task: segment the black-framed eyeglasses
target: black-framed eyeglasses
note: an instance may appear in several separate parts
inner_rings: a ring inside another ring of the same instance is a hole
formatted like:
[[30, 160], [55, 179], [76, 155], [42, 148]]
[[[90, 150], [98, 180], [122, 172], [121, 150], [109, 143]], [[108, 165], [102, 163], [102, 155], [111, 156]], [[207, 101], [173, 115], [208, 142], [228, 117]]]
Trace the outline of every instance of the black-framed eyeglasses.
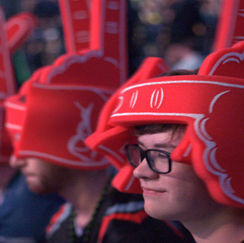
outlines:
[[130, 144], [125, 146], [127, 156], [129, 161], [132, 166], [136, 167], [146, 158], [147, 163], [151, 170], [157, 173], [162, 174], [166, 174], [171, 172], [172, 164], [172, 162], [170, 158], [170, 153], [167, 152], [162, 150], [154, 149], [143, 150], [136, 144]]

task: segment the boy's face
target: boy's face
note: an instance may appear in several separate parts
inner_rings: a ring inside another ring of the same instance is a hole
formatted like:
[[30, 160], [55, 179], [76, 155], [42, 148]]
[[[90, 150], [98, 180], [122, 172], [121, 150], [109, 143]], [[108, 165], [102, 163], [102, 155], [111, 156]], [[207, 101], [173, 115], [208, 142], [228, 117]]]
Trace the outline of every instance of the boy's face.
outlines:
[[[134, 170], [135, 177], [139, 178], [143, 190], [143, 194], [145, 201], [145, 209], [148, 214], [153, 217], [162, 220], [179, 220], [183, 222], [204, 217], [216, 211], [220, 206], [210, 196], [203, 181], [197, 177], [191, 165], [186, 164], [173, 161], [172, 164], [172, 169], [170, 173], [166, 174], [159, 174], [152, 171], [149, 167], [145, 159], [144, 159], [140, 165]], [[154, 134], [146, 134], [138, 136], [138, 144], [143, 150], [152, 149], [157, 149], [166, 151], [172, 153], [173, 151], [183, 138], [184, 134], [184, 129], [177, 129], [172, 138], [172, 131], [168, 131]]]
[[52, 164], [37, 158], [27, 158], [19, 159], [12, 156], [10, 162], [11, 166], [20, 169], [23, 174], [25, 175], [28, 186], [33, 193], [42, 194], [53, 193], [55, 192], [60, 193], [65, 185], [69, 177], [68, 174], [68, 169], [63, 167]]

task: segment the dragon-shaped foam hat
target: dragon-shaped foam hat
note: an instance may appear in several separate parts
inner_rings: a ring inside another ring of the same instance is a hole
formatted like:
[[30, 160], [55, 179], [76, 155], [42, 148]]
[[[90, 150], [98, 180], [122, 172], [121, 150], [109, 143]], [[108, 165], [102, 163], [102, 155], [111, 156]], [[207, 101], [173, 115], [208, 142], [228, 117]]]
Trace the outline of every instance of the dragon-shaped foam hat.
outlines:
[[[128, 83], [111, 98], [101, 114], [101, 123], [98, 130], [85, 141], [93, 149], [102, 153], [108, 158], [115, 163], [121, 160], [126, 160], [123, 146], [133, 140], [131, 129], [136, 125], [158, 123], [173, 123], [186, 124], [187, 128], [182, 141], [172, 153], [172, 160], [192, 164], [197, 175], [205, 182], [210, 194], [217, 202], [231, 206], [244, 208], [244, 191], [242, 187], [244, 162], [243, 138], [244, 130], [243, 122], [244, 116], [244, 42], [240, 42], [231, 47], [212, 53], [205, 59], [200, 68], [197, 75], [171, 76], [154, 78], [135, 83]], [[121, 175], [114, 184], [120, 184], [122, 189], [129, 190], [132, 177], [121, 171]], [[131, 180], [129, 182], [123, 179]]]
[[[92, 133], [96, 126], [97, 115], [108, 97], [112, 94], [112, 90], [93, 85], [83, 85], [72, 83], [61, 83], [58, 76], [52, 77], [52, 81], [58, 78], [58, 83], [42, 83], [41, 78], [49, 71], [48, 68], [42, 68], [35, 73], [30, 80], [27, 81], [21, 90], [17, 95], [9, 97], [6, 101], [7, 113], [6, 125], [14, 144], [14, 155], [18, 158], [34, 157], [63, 166], [71, 168], [86, 169], [101, 169], [106, 167], [110, 164], [104, 158], [96, 153], [91, 151], [85, 146], [83, 142], [88, 135]], [[69, 69], [62, 72], [62, 76], [65, 80], [70, 77]]]
[[4, 11], [0, 6], [0, 50], [1, 48], [0, 57], [0, 145], [0, 163], [9, 163], [9, 159], [12, 153], [12, 145], [8, 134], [6, 130], [4, 125], [5, 119], [5, 112], [4, 103], [5, 99], [16, 92], [16, 82], [15, 77], [14, 70], [11, 59], [13, 54], [26, 40], [29, 36], [32, 31], [37, 25], [37, 21], [34, 15], [30, 13], [26, 12], [22, 12], [13, 16], [6, 21], [5, 20]]
[[[98, 116], [103, 105], [108, 98], [127, 78], [127, 60], [125, 30], [125, 1], [93, 0], [91, 10], [91, 21], [85, 21], [91, 24], [90, 31], [90, 39], [89, 48], [85, 48], [78, 51], [79, 45], [71, 45], [72, 41], [77, 39], [70, 36], [70, 32], [67, 32], [65, 37], [69, 46], [67, 53], [57, 58], [53, 64], [37, 70], [25, 83], [17, 94], [8, 98], [5, 103], [7, 113], [6, 126], [12, 139], [14, 146], [14, 155], [18, 158], [34, 157], [52, 163], [69, 168], [73, 168], [85, 170], [94, 170], [103, 169], [111, 164], [102, 156], [90, 150], [84, 143], [85, 138], [95, 130]], [[76, 4], [76, 8], [68, 8], [78, 12], [67, 16], [77, 16], [80, 12], [78, 7], [83, 8], [86, 1], [69, 1], [70, 4]], [[78, 31], [76, 22], [74, 22], [75, 30]]]

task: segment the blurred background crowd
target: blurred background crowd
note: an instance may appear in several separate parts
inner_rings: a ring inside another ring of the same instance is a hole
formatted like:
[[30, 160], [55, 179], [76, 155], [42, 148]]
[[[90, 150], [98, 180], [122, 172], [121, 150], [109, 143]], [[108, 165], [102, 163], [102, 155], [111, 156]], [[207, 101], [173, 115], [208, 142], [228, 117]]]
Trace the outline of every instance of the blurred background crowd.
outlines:
[[[219, 15], [221, 0], [127, 0], [128, 4], [128, 44], [130, 63], [130, 75], [137, 69], [144, 57], [150, 56], [163, 57], [172, 69], [185, 68], [190, 69], [194, 69], [199, 67], [204, 57], [211, 52], [214, 39], [217, 22]], [[24, 11], [32, 12], [38, 17], [39, 24], [23, 47], [15, 53], [13, 58], [18, 82], [20, 85], [38, 68], [52, 63], [57, 57], [65, 52], [62, 27], [62, 23], [59, 12], [58, 0], [0, 0], [0, 4], [4, 8], [6, 19], [17, 13]]]

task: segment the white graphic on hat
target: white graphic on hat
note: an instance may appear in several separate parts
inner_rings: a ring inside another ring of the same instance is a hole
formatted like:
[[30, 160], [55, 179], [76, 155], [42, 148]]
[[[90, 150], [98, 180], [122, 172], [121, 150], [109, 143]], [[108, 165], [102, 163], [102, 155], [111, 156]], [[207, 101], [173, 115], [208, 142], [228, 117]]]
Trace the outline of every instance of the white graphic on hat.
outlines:
[[[73, 155], [77, 157], [84, 162], [92, 161], [94, 160], [91, 159], [96, 157], [97, 153], [92, 151], [84, 144], [84, 146], [77, 146], [79, 142], [84, 143], [85, 139], [92, 133], [92, 130], [90, 125], [91, 117], [92, 110], [94, 106], [94, 103], [90, 103], [87, 108], [83, 107], [79, 102], [75, 102], [75, 105], [80, 111], [81, 120], [76, 129], [77, 134], [72, 137], [68, 142], [68, 151]], [[90, 153], [89, 157], [85, 156], [84, 153], [90, 152]]]
[[162, 104], [164, 96], [164, 92], [162, 88], [158, 89], [155, 89], [152, 94], [151, 97], [150, 103], [150, 107], [152, 108], [156, 107], [154, 108], [159, 109]]

